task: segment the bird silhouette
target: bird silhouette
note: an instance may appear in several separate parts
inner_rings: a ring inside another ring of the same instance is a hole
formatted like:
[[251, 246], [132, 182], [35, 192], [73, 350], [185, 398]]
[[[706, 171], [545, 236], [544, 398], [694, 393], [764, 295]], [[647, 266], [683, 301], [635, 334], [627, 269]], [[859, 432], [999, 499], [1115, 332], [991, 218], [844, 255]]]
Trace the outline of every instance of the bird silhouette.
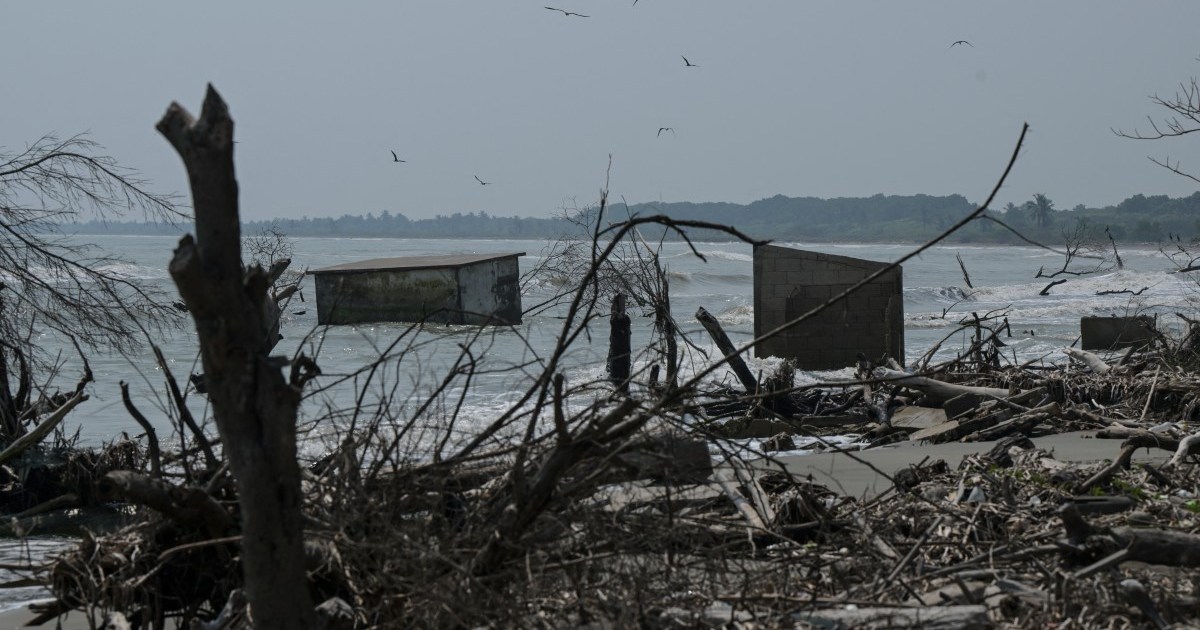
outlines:
[[975, 47], [969, 41], [965, 40], [957, 40], [950, 45], [951, 48], [958, 45], [962, 45], [964, 44], [971, 47]]
[[685, 67], [699, 67], [699, 66], [690, 62], [686, 57], [681, 55], [682, 58], [685, 62]]
[[391, 153], [395, 162], [402, 163], [407, 162], [404, 160], [399, 159], [397, 155], [394, 150]]
[[560, 12], [564, 14], [564, 16], [576, 16], [585, 18], [589, 17], [589, 16], [553, 7], [545, 6], [546, 9]]
[[474, 177], [480, 184], [485, 186], [490, 184], [492, 182], [486, 182], [482, 180], [476, 175]]
[[674, 137], [675, 131], [670, 127], [660, 127], [657, 133], [656, 137], [660, 137], [663, 132], [666, 131], [670, 131]]

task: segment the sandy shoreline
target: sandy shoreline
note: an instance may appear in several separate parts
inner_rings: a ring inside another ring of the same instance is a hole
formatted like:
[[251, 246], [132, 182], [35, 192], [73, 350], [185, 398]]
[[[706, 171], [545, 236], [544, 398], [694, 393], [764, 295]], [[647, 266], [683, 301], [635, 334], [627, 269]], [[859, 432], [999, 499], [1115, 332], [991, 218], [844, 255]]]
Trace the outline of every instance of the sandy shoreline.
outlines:
[[[949, 443], [930, 445], [921, 445], [910, 441], [871, 450], [855, 452], [852, 456], [842, 453], [828, 453], [779, 458], [790, 471], [799, 475], [811, 474], [814, 481], [826, 485], [831, 489], [849, 496], [870, 498], [890, 488], [891, 483], [870, 466], [872, 466], [889, 475], [908, 466], [917, 464], [927, 457], [931, 462], [942, 458], [953, 470], [966, 455], [990, 451], [996, 442]], [[1120, 452], [1122, 440], [1094, 439], [1095, 431], [1076, 431], [1032, 439], [1036, 446], [1053, 452], [1054, 458], [1063, 462], [1083, 463], [1114, 459]], [[1153, 461], [1170, 459], [1172, 452], [1140, 450], [1134, 457], [1134, 461]]]
[[[826, 453], [779, 458], [789, 470], [799, 475], [812, 475], [813, 480], [849, 496], [869, 498], [889, 489], [892, 484], [877, 471], [890, 474], [928, 458], [930, 462], [941, 459], [954, 469], [965, 455], [989, 451], [996, 442], [954, 443], [923, 445], [912, 442], [903, 442], [874, 450], [854, 452], [853, 457], [843, 453]], [[1094, 439], [1095, 431], [1080, 431], [1047, 436], [1032, 440], [1038, 447], [1052, 451], [1055, 459], [1065, 462], [1092, 462], [1115, 458], [1120, 450], [1121, 440]], [[0, 612], [0, 630], [22, 628], [34, 615], [25, 607]], [[88, 628], [87, 619], [77, 611], [63, 621], [61, 627], [67, 630]], [[1143, 451], [1135, 455], [1135, 461], [1163, 460], [1171, 456], [1167, 451]], [[54, 627], [52, 622], [42, 627]]]
[[[35, 617], [26, 605], [16, 608], [0, 612], [0, 630], [11, 630], [30, 627], [25, 625]], [[85, 630], [90, 627], [84, 615], [78, 612], [74, 612], [56, 621], [51, 621], [39, 627], [46, 628], [60, 627], [64, 630]], [[56, 627], [56, 623], [61, 624]]]

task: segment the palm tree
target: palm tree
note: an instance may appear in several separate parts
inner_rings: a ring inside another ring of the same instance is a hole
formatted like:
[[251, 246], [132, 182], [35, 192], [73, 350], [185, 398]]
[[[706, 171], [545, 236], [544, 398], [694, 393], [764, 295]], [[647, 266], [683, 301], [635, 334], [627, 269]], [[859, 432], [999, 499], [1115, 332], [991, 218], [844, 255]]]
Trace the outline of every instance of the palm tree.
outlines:
[[1054, 212], [1054, 203], [1045, 195], [1041, 193], [1035, 193], [1032, 201], [1026, 203], [1026, 207], [1029, 209], [1031, 217], [1039, 227], [1046, 227], [1051, 221], [1051, 213]]

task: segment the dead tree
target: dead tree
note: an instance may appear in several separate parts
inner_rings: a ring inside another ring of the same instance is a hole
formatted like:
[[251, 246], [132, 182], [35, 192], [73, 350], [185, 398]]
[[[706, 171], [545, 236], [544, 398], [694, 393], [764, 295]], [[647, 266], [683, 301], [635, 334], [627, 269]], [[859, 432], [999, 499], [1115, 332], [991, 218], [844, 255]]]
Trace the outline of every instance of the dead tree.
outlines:
[[629, 381], [631, 370], [631, 321], [625, 309], [625, 294], [617, 294], [612, 301], [610, 320], [610, 341], [607, 368], [610, 380], [621, 393], [627, 394], [629, 390]]
[[285, 379], [279, 363], [267, 355], [275, 340], [266, 334], [269, 279], [262, 267], [242, 268], [237, 186], [233, 158], [233, 121], [224, 102], [210, 84], [198, 120], [177, 103], [172, 103], [156, 126], [182, 158], [189, 176], [195, 215], [195, 236], [183, 236], [168, 268], [195, 322], [213, 413], [239, 493], [243, 542], [243, 569], [247, 593], [257, 628], [304, 628], [315, 626], [305, 573], [301, 505], [300, 471], [296, 458], [296, 416], [304, 375], [294, 368], [291, 380]]

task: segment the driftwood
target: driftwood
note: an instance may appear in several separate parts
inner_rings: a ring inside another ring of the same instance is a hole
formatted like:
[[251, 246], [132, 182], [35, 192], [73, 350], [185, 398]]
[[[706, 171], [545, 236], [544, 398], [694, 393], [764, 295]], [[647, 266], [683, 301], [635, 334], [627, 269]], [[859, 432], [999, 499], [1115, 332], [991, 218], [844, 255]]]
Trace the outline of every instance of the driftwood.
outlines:
[[1111, 561], [1121, 562], [1132, 561], [1165, 566], [1184, 567], [1200, 567], [1200, 535], [1174, 530], [1120, 526], [1112, 528], [1094, 527], [1083, 519], [1076, 505], [1068, 502], [1060, 508], [1059, 513], [1068, 540], [1063, 549], [1066, 554], [1090, 560], [1098, 556], [1112, 555]]
[[1070, 357], [1079, 361], [1085, 365], [1093, 372], [1099, 374], [1107, 373], [1112, 368], [1108, 364], [1095, 354], [1090, 352], [1074, 348], [1066, 347], [1061, 350]]
[[752, 394], [758, 390], [758, 383], [755, 377], [724, 331], [717, 319], [701, 306], [696, 313], [696, 318], [704, 327], [718, 347], [744, 388], [747, 393]]
[[876, 607], [849, 609], [842, 608], [818, 610], [793, 614], [794, 619], [816, 628], [862, 628], [871, 629], [894, 628], [921, 628], [927, 630], [956, 630], [964, 628], [987, 628], [993, 625], [988, 619], [986, 606], [979, 603], [965, 605], [917, 607]]
[[[82, 382], [72, 396], [35, 428], [12, 442], [7, 448], [0, 452], [0, 464], [3, 464], [25, 452], [29, 448], [39, 443], [56, 427], [62, 422], [70, 411], [89, 397], [83, 391], [83, 386]], [[90, 369], [87, 376], [87, 382], [91, 380]]]
[[201, 489], [175, 486], [163, 480], [144, 476], [130, 471], [115, 471], [107, 473], [100, 483], [101, 496], [123, 499], [132, 503], [149, 507], [186, 527], [202, 526], [211, 537], [226, 536], [235, 523], [231, 515], [205, 491]]
[[1174, 467], [1182, 463], [1184, 459], [1194, 451], [1200, 451], [1200, 433], [1197, 433], [1180, 440], [1174, 456], [1167, 464], [1167, 466]]
[[990, 387], [980, 387], [948, 383], [924, 376], [910, 375], [904, 372], [881, 367], [875, 369], [873, 374], [876, 379], [896, 385], [900, 385], [920, 391], [932, 399], [943, 402], [952, 398], [965, 394], [975, 394], [992, 397], [1007, 398], [1010, 394], [1009, 390]]
[[1039, 424], [1051, 418], [1061, 416], [1060, 406], [1056, 401], [1046, 405], [1032, 409], [1012, 417], [993, 426], [978, 430], [963, 437], [962, 442], [988, 441], [997, 439], [1013, 433], [1026, 433]]
[[160, 446], [155, 428], [134, 404], [130, 395], [128, 383], [121, 380], [119, 384], [121, 391], [122, 400], [126, 410], [143, 429], [146, 434], [152, 475], [157, 478], [161, 477], [161, 455]]

